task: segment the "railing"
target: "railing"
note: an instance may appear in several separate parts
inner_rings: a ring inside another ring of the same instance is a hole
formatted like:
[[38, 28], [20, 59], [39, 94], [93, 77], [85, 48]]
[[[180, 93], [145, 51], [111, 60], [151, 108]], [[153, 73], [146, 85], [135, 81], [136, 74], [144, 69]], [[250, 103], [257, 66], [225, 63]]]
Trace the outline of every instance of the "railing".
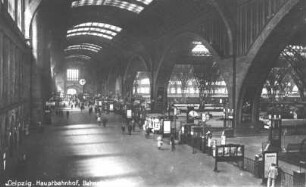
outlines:
[[[260, 178], [262, 178], [263, 172], [263, 162], [261, 161], [255, 161], [254, 159], [246, 157], [244, 157], [244, 161], [243, 166], [241, 163], [231, 162], [234, 165], [245, 171], [252, 173], [255, 177]], [[277, 186], [286, 187], [292, 187], [293, 185], [293, 174], [288, 173], [284, 171], [280, 168], [279, 171], [278, 179], [276, 180], [276, 184]], [[185, 143], [187, 143], [187, 145], [189, 141], [189, 145], [192, 146], [191, 142], [193, 141], [189, 138]], [[201, 149], [202, 147], [195, 146], [195, 148], [201, 151]]]
[[[256, 161], [250, 158], [245, 157], [244, 160], [244, 167], [242, 168], [238, 165], [240, 168], [248, 172], [252, 173], [255, 177], [260, 178], [261, 178], [263, 173], [262, 174], [263, 165], [256, 163]], [[276, 182], [282, 187], [292, 187], [293, 185], [293, 175], [284, 171], [283, 172], [280, 168], [279, 173], [279, 180]]]
[[245, 157], [244, 158], [244, 168], [243, 168], [244, 170], [249, 172], [255, 175], [256, 177], [257, 175], [257, 171], [254, 169], [256, 169], [255, 166], [255, 160]]
[[280, 180], [281, 187], [292, 187], [293, 185], [293, 175], [283, 171], [280, 171], [279, 173], [281, 181]]

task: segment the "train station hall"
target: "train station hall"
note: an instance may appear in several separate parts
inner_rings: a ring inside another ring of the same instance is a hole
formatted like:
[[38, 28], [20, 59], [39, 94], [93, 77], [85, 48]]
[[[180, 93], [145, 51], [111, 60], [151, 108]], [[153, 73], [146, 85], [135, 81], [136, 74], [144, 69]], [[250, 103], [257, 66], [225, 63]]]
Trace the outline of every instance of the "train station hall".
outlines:
[[64, 187], [86, 186], [91, 187], [274, 187], [306, 187], [306, 0], [0, 0], [0, 186], [29, 187], [57, 186]]

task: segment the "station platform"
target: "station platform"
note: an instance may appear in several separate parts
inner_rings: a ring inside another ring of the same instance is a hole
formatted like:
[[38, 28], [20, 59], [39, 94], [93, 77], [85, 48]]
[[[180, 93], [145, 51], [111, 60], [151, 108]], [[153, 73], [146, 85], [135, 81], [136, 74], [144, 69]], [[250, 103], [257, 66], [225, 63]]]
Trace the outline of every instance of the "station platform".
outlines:
[[[128, 187], [133, 186], [141, 187], [146, 186], [160, 186], [171, 187], [177, 186], [181, 187], [186, 186], [226, 186], [230, 187], [241, 186], [262, 186], [262, 180], [253, 176], [253, 174], [242, 170], [230, 163], [218, 163], [218, 172], [213, 172], [215, 160], [212, 157], [200, 152], [193, 154], [192, 148], [187, 145], [176, 145], [175, 151], [171, 151], [169, 143], [165, 142], [161, 150], [157, 150], [156, 139], [155, 135], [146, 139], [144, 132], [138, 128], [130, 135], [121, 132], [121, 116], [111, 113], [107, 115], [108, 119], [107, 127], [99, 126], [96, 122], [95, 114], [89, 114], [87, 110], [71, 110], [69, 117], [52, 115], [52, 125], [45, 126], [43, 132], [35, 131], [31, 131], [29, 135], [25, 137], [22, 143], [23, 151], [27, 156], [26, 162], [10, 169], [6, 177], [6, 182], [9, 180], [26, 181], [39, 186], [40, 182], [75, 182], [69, 186], [101, 186], [105, 187], [112, 186], [124, 186]], [[260, 151], [262, 139], [266, 138], [264, 134], [259, 135], [241, 136], [226, 139], [229, 143], [235, 143], [244, 144], [246, 149], [244, 154], [248, 157], [252, 157]], [[292, 170], [298, 169], [294, 166], [280, 162], [280, 167], [289, 168]], [[213, 138], [217, 139], [219, 135], [215, 134]]]

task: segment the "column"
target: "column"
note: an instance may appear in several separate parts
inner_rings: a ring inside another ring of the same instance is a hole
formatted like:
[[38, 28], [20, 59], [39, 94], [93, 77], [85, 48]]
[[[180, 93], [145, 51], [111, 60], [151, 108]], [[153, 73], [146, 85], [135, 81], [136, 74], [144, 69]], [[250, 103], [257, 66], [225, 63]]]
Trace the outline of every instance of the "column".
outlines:
[[3, 74], [4, 76], [3, 69], [3, 54], [4, 56], [3, 51], [3, 34], [4, 33], [0, 32], [0, 108], [2, 107], [3, 103], [3, 86], [4, 78]]

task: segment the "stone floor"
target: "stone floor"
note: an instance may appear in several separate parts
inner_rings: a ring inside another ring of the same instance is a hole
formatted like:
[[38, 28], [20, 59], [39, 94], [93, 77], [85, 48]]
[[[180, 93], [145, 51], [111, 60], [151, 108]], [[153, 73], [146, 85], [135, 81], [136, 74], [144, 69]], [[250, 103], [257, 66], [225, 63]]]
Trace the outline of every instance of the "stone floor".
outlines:
[[23, 144], [27, 157], [27, 161], [23, 164], [18, 165], [15, 171], [7, 175], [7, 179], [18, 179], [18, 181], [30, 181], [34, 184], [40, 181], [51, 182], [55, 180], [60, 181], [72, 181], [79, 180], [78, 184], [85, 186], [91, 182], [99, 182], [93, 183], [87, 186], [126, 186], [124, 187], [137, 186], [141, 187], [150, 186], [170, 186], [184, 186], [188, 187], [197, 186], [261, 186], [261, 179], [256, 178], [250, 173], [243, 171], [229, 163], [218, 163], [218, 172], [213, 172], [214, 164], [214, 159], [210, 156], [200, 153], [192, 154], [192, 148], [186, 145], [177, 145], [176, 150], [172, 152], [168, 143], [164, 144], [162, 150], [158, 150], [156, 144], [156, 137], [145, 138], [143, 132], [137, 129], [130, 135], [121, 133], [120, 126], [121, 117], [115, 114], [108, 114], [109, 121], [106, 127], [99, 126], [96, 124], [94, 115], [89, 115], [87, 111], [75, 111], [71, 111], [68, 120], [66, 116], [53, 118], [53, 125], [46, 126], [43, 132], [33, 132], [23, 140]]

